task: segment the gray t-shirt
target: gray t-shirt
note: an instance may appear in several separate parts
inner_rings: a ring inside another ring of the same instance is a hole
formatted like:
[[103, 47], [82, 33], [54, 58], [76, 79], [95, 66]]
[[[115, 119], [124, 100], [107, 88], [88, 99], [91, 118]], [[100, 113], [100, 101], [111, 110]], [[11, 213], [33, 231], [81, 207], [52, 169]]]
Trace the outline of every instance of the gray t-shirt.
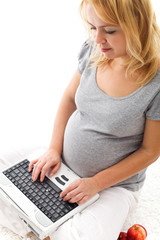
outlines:
[[[92, 47], [85, 42], [83, 45], [79, 55], [79, 72], [82, 74], [80, 84], [77, 90], [75, 98], [77, 109], [71, 116], [68, 121], [65, 131], [63, 149], [63, 159], [70, 168], [82, 177], [89, 177], [119, 162], [140, 148], [143, 138], [146, 117], [153, 120], [160, 120], [160, 69], [154, 78], [147, 84], [127, 96], [118, 98], [109, 96], [99, 89], [96, 82], [96, 67], [94, 68], [89, 66], [89, 57], [92, 51]], [[130, 178], [120, 183], [116, 184], [116, 186], [121, 186], [130, 190], [135, 191], [141, 188], [144, 183], [146, 168]]]

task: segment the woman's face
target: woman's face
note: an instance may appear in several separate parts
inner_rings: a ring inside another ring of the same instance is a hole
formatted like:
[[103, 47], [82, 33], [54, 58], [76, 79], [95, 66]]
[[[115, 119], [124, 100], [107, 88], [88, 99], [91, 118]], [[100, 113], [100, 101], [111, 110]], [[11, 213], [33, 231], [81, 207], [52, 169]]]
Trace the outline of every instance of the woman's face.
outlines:
[[101, 20], [97, 15], [93, 7], [90, 3], [88, 3], [87, 8], [87, 15], [88, 23], [93, 34], [93, 37], [95, 41], [99, 46], [101, 51], [104, 55], [107, 58], [112, 59], [119, 58], [123, 58], [127, 56], [126, 49], [126, 41], [125, 36], [122, 30], [119, 25], [112, 25], [108, 23]]

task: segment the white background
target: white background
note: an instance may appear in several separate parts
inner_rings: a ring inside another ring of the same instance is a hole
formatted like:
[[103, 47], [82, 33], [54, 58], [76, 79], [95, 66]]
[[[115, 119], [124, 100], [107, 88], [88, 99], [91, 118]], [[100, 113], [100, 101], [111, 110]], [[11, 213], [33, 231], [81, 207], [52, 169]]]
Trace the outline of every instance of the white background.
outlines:
[[[71, 78], [73, 73], [77, 67], [77, 55], [82, 44], [87, 37], [78, 11], [80, 0], [57, 1], [53, 0], [0, 0], [0, 150], [2, 151], [14, 147], [36, 144], [48, 144], [51, 136], [53, 123], [58, 105], [63, 92]], [[160, 0], [153, 0], [159, 24], [160, 22], [160, 16], [157, 15], [160, 8]]]

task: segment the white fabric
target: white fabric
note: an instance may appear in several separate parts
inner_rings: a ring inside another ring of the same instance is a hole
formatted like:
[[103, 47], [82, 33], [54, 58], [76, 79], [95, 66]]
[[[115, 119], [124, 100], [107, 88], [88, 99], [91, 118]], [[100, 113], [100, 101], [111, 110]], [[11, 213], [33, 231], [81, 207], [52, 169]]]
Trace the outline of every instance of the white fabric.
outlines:
[[[94, 240], [104, 239], [117, 240], [118, 235], [122, 228], [128, 214], [136, 204], [138, 196], [138, 192], [132, 192], [125, 189], [118, 187], [110, 188], [105, 190], [100, 193], [100, 197], [95, 203], [88, 207], [81, 213], [77, 214], [72, 218], [59, 227], [57, 231], [52, 234], [51, 240]], [[0, 199], [0, 224], [10, 229], [14, 232], [22, 236], [26, 235], [28, 231], [25, 224], [18, 217], [10, 206], [2, 199]], [[2, 169], [6, 166], [8, 166], [18, 160], [26, 157], [29, 153], [33, 152], [34, 148], [30, 148], [26, 149], [22, 149], [17, 151], [13, 151], [0, 155], [0, 168]]]
[[137, 198], [137, 193], [133, 193], [125, 189], [118, 187], [110, 188], [101, 192], [100, 197], [97, 201], [87, 208], [81, 213], [77, 214], [66, 223], [64, 224], [52, 235], [51, 240], [63, 240], [61, 239], [70, 240], [105, 240], [107, 239], [112, 240], [116, 240], [122, 228], [127, 216], [131, 209], [135, 205]]

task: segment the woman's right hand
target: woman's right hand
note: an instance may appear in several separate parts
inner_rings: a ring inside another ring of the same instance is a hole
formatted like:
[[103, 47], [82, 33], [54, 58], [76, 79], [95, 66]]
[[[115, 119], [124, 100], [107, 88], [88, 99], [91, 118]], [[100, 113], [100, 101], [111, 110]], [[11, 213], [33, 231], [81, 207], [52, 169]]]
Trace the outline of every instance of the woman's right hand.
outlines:
[[[37, 159], [31, 161], [29, 165], [29, 170], [30, 172], [32, 171], [32, 179], [34, 181], [36, 181], [40, 173], [40, 179], [41, 183], [43, 181], [48, 170], [51, 168], [50, 173], [49, 171], [49, 176], [52, 176], [57, 172], [61, 165], [61, 159], [60, 155], [56, 150], [52, 149], [48, 149], [44, 154]], [[32, 166], [33, 168], [33, 172], [32, 170]]]

